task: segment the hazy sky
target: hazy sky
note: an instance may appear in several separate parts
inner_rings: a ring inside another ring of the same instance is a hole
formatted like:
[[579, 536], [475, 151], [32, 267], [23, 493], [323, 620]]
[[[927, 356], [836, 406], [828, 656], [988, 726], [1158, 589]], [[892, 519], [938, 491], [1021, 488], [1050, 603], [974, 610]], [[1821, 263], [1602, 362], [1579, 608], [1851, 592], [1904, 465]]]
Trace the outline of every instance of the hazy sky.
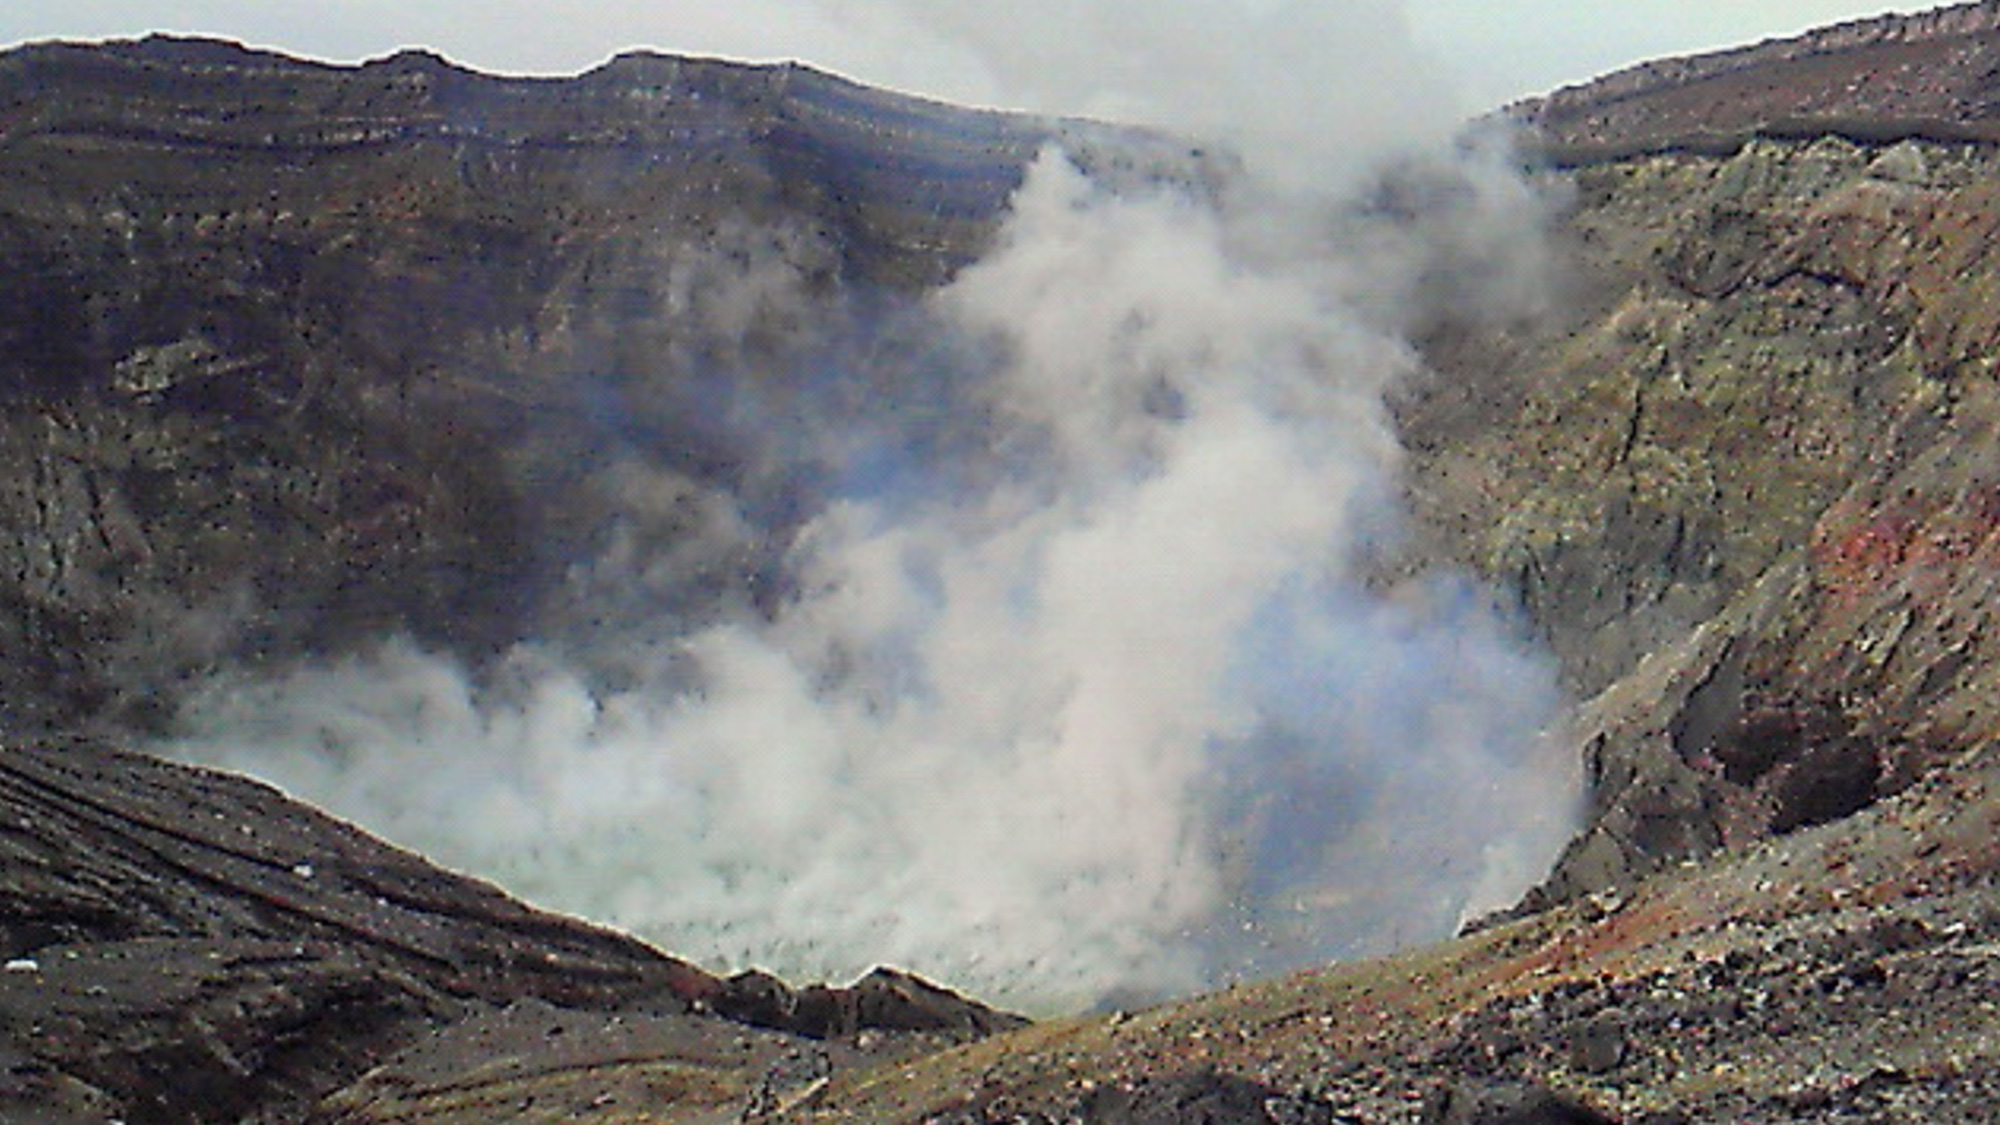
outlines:
[[[732, 0], [489, 0], [477, 5], [391, 0], [9, 0], [0, 11], [0, 44], [42, 39], [128, 36], [155, 30], [208, 33], [329, 60], [350, 61], [386, 54], [403, 45], [427, 46], [481, 70], [571, 73], [632, 47], [757, 59], [798, 59], [876, 83], [977, 103], [1005, 97], [965, 58], [927, 42], [920, 28], [946, 22], [937, 15], [967, 0]], [[1468, 109], [1482, 109], [1521, 94], [1540, 92], [1641, 59], [1750, 42], [1820, 24], [1927, 5], [1876, 0], [1622, 0], [1614, 4], [1576, 0], [1401, 0], [1414, 37], [1452, 73]], [[1215, 0], [1217, 10], [1269, 11], [1288, 0]], [[1297, 4], [1350, 5], [1356, 0], [1290, 0]]]

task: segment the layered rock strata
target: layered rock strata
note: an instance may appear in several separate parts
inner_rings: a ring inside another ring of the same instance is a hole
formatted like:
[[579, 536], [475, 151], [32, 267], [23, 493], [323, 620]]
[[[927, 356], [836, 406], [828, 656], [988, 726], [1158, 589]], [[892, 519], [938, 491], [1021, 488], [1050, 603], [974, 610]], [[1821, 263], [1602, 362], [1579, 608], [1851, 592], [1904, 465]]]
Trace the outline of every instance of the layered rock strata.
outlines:
[[[93, 47], [42, 44], [0, 56], [0, 469], [1, 730], [145, 729], [185, 679], [215, 665], [327, 652], [395, 631], [477, 658], [529, 632], [579, 561], [600, 552], [623, 454], [643, 444], [651, 469], [689, 492], [746, 490], [745, 467], [720, 432], [732, 396], [800, 361], [783, 302], [759, 300], [758, 283], [877, 316], [977, 254], [1030, 158], [1051, 140], [1102, 175], [1199, 174], [1199, 161], [1161, 139], [1070, 123], [964, 110], [867, 89], [799, 66], [758, 67], [647, 55], [624, 56], [574, 80], [495, 79], [413, 52], [355, 68], [321, 66], [215, 42], [159, 38]], [[654, 600], [699, 604], [756, 596], [757, 559], [697, 565]], [[777, 482], [762, 506], [779, 512], [794, 482]]]

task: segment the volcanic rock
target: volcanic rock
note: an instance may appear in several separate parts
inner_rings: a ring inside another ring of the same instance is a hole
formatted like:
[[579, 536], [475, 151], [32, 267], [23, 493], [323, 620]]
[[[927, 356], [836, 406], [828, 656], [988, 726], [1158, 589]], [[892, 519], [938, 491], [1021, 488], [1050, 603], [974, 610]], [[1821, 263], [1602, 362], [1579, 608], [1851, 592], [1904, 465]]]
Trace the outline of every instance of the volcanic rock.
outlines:
[[1427, 1107], [1421, 1119], [1424, 1125], [1615, 1125], [1611, 1120], [1576, 1101], [1541, 1087], [1530, 1085], [1514, 1085], [1479, 1089], [1447, 1088]]
[[1086, 1120], [1105, 1125], [1334, 1125], [1331, 1110], [1234, 1075], [1209, 1070], [1141, 1083], [1130, 1089], [1104, 1090], [1086, 1099], [1081, 1110]]
[[[760, 1020], [735, 999], [742, 989], [620, 934], [535, 911], [488, 885], [446, 872], [242, 777], [80, 743], [45, 749], [0, 748], [0, 1042], [0, 1109], [36, 1107], [51, 1120], [121, 1119], [166, 1125], [245, 1120], [301, 1120], [320, 1098], [366, 1074], [373, 1075], [325, 1110], [341, 1122], [435, 1121], [449, 1104], [468, 1121], [490, 1120], [492, 1089], [528, 1084], [603, 1097], [672, 1080], [690, 1084], [690, 1101], [747, 1099], [757, 1072], [809, 1034], [818, 1039], [872, 1034], [878, 1054], [975, 1038], [1022, 1022], [903, 973], [881, 972], [850, 989], [808, 988], [838, 1020]], [[733, 1014], [792, 1034], [755, 1032]]]
[[764, 971], [750, 970], [729, 977], [704, 1001], [713, 1012], [744, 1023], [821, 1039], [851, 1037], [867, 1029], [956, 1033], [977, 1037], [1023, 1026], [1026, 1020], [987, 1007], [907, 972], [884, 967], [875, 969], [847, 988], [832, 988], [820, 984], [799, 989]]
[[1756, 137], [1808, 141], [1831, 135], [1870, 145], [1886, 145], [1907, 137], [1944, 144], [2000, 140], [2000, 104], [1993, 78], [2000, 55], [2000, 9], [1990, 2], [1955, 4], [1924, 12], [1849, 21], [1797, 36], [1709, 54], [1650, 62], [1511, 106], [1510, 113], [1537, 129], [1548, 154], [1560, 161], [1593, 162], [1667, 151], [1726, 156]]
[[[96, 46], [37, 44], [0, 54], [0, 477], [0, 645], [0, 731], [157, 730], [186, 681], [216, 666], [343, 653], [395, 632], [474, 661], [529, 633], [553, 637], [551, 606], [579, 596], [679, 610], [691, 620], [721, 604], [762, 599], [782, 519], [720, 557], [686, 557], [659, 588], [575, 591], [613, 534], [687, 540], [716, 495], [779, 514], [802, 481], [752, 482], [728, 437], [730, 405], [755, 395], [757, 373], [796, 365], [810, 347], [780, 309], [745, 297], [746, 275], [878, 317], [976, 255], [1038, 148], [1053, 139], [1100, 176], [1201, 176], [1201, 161], [1163, 139], [1079, 123], [977, 112], [880, 92], [810, 70], [628, 54], [573, 80], [490, 78], [413, 51], [358, 67], [327, 67], [211, 41], [156, 38]], [[656, 494], [678, 494], [639, 528], [614, 526], [640, 448]]]
[[[1593, 791], [1590, 822], [1543, 891], [1556, 899], [1606, 889], [1721, 847], [1850, 813], [1992, 737], [1989, 629], [1992, 465], [1984, 454], [1998, 425], [1988, 343], [2000, 326], [1992, 236], [1994, 147], [1904, 134], [1865, 139], [1818, 127], [1799, 137], [1761, 134], [1721, 152], [1683, 145], [1575, 159], [1562, 177], [1575, 191], [1563, 223], [1575, 297], [1547, 322], [1493, 334], [1439, 332], [1429, 354], [1445, 373], [1402, 404], [1403, 428], [1416, 455], [1409, 494], [1434, 527], [1438, 550], [1514, 589], [1561, 658], [1573, 691], [1586, 701], [1574, 729]], [[1818, 87], [1789, 86], [1792, 62], [1733, 69], [1707, 62], [1570, 90], [1536, 112], [1556, 136], [1587, 106], [1615, 115], [1703, 91], [1726, 118], [1717, 82], [1770, 82], [1804, 104]], [[1875, 50], [1923, 50], [1957, 61], [1961, 36], [1988, 43], [1987, 23], [1920, 19], [1894, 35], [1877, 26], [1763, 50], [1905, 81], [1931, 71], [1876, 70]]]

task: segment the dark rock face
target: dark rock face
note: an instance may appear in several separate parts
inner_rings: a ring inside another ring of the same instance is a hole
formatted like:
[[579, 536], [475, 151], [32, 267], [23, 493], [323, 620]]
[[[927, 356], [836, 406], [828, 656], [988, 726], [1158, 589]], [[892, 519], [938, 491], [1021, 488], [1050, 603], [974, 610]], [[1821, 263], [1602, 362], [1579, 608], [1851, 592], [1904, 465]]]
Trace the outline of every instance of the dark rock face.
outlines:
[[795, 988], [768, 973], [752, 969], [727, 978], [704, 1002], [713, 1012], [743, 1023], [820, 1039], [846, 1038], [869, 1029], [911, 1032], [948, 1032], [980, 1037], [1024, 1026], [1022, 1018], [995, 1011], [914, 975], [889, 968], [877, 968], [849, 987], [833, 988], [822, 985]]
[[1986, 502], [1995, 414], [1986, 345], [1996, 318], [1991, 147], [1904, 141], [1873, 146], [1831, 136], [1809, 141], [1758, 140], [1725, 157], [1672, 151], [1593, 163], [1567, 174], [1577, 193], [1567, 220], [1577, 297], [1553, 323], [1504, 338], [1439, 339], [1432, 355], [1446, 373], [1403, 411], [1416, 456], [1411, 493], [1441, 528], [1444, 549], [1518, 591], [1587, 703], [1574, 728], [1594, 793], [1591, 822], [1544, 889], [1557, 898], [1628, 884], [1664, 864], [1845, 816], [1991, 738], [1988, 557], [1996, 526]]
[[1733, 50], [1647, 63], [1513, 106], [1510, 112], [1537, 127], [1557, 160], [1587, 162], [1670, 150], [1726, 156], [1755, 136], [1802, 140], [1838, 135], [1859, 143], [1882, 144], [1913, 138], [1942, 143], [2000, 140], [2000, 90], [1994, 86], [1994, 64], [2000, 60], [2000, 7], [1982, 2], [1951, 5], [1924, 12], [1859, 20]]
[[[0, 56], [0, 396], [0, 529], [1, 733], [62, 748], [5, 750], [0, 782], [0, 1013], [7, 1049], [0, 1115], [161, 1123], [304, 1120], [322, 1097], [381, 1067], [320, 1112], [343, 1123], [493, 1119], [495, 1100], [526, 1084], [551, 1121], [582, 1104], [678, 1102], [729, 1113], [760, 1095], [762, 1069], [816, 1041], [848, 1063], [865, 1035], [874, 1061], [1014, 1027], [1021, 1021], [888, 969], [846, 989], [721, 980], [618, 935], [547, 916], [296, 806], [268, 788], [36, 732], [149, 730], [169, 717], [182, 684], [221, 663], [279, 662], [404, 632], [475, 660], [559, 616], [609, 535], [652, 536], [668, 550], [716, 491], [768, 512], [770, 544], [690, 565], [634, 597], [685, 609], [768, 596], [757, 551], [782, 552], [786, 495], [812, 481], [756, 481], [733, 445], [731, 409], [821, 341], [732, 289], [747, 273], [855, 317], [884, 316], [975, 254], [1035, 150], [1057, 134], [1091, 160], [1089, 127], [965, 111], [866, 90], [814, 72], [631, 56], [574, 81], [494, 80], [414, 54], [359, 68], [327, 68], [214, 43], [158, 39], [99, 48], [33, 47]], [[611, 526], [634, 479], [666, 496], [647, 527]], [[638, 1058], [643, 1072], [604, 1086], [597, 1075]], [[1120, 154], [1160, 142], [1123, 135]]]
[[706, 974], [618, 935], [538, 914], [490, 887], [447, 874], [243, 779], [74, 744], [50, 751], [8, 750], [0, 760], [0, 934], [11, 969], [0, 977], [0, 1023], [27, 1060], [16, 1072], [113, 1100], [135, 1120], [169, 1122], [232, 1120], [285, 1105], [298, 1109], [393, 1050], [482, 1007], [530, 995], [589, 1009], [650, 1002], [681, 1011], [717, 986]]
[[[12, 657], [0, 675], [0, 729], [143, 728], [158, 721], [180, 682], [218, 661], [280, 660], [398, 631], [475, 658], [531, 630], [611, 532], [606, 511], [633, 459], [692, 498], [708, 489], [753, 492], [780, 540], [787, 494], [811, 481], [750, 481], [729, 436], [732, 409], [813, 346], [744, 277], [874, 317], [972, 257], [1036, 149], [1057, 135], [1085, 162], [1147, 151], [1188, 164], [1160, 141], [1127, 134], [1108, 147], [1086, 126], [967, 111], [872, 91], [810, 71], [629, 55], [572, 81], [493, 79], [414, 53], [354, 69], [319, 66], [209, 42], [155, 39], [95, 48], [38, 45], [0, 56], [0, 462], [0, 640]], [[758, 599], [765, 562], [694, 559], [652, 603]], [[685, 530], [690, 501], [640, 532], [670, 540]]]
[[[11, 749], [0, 762], [0, 804], [11, 830], [3, 840], [7, 908], [0, 932], [8, 957], [30, 957], [42, 949], [161, 937], [250, 942], [318, 942], [368, 946], [434, 991], [499, 999], [531, 994], [578, 1003], [617, 1002], [664, 991], [697, 1000], [715, 987], [705, 975], [613, 932], [556, 923], [485, 884], [448, 876], [419, 857], [384, 844], [247, 779], [80, 744], [51, 749]], [[189, 895], [189, 885], [223, 888], [223, 895]]]
[[[149, 1125], [306, 1120], [311, 1106], [380, 1065], [389, 1068], [332, 1102], [338, 1122], [436, 1121], [440, 1098], [469, 1122], [489, 1120], [491, 1090], [537, 1075], [566, 1074], [596, 1097], [638, 1096], [652, 1071], [678, 1076], [686, 1103], [732, 1105], [749, 1097], [759, 1069], [812, 1036], [850, 1060], [860, 1035], [874, 1036], [877, 1054], [973, 1039], [1024, 1023], [909, 975], [884, 970], [849, 988], [807, 988], [782, 1020], [745, 1001], [742, 980], [723, 981], [629, 938], [568, 919], [541, 914], [487, 885], [445, 872], [243, 778], [78, 744], [51, 750], [0, 749], [0, 1062], [0, 1114], [53, 1113], [51, 1120], [123, 1119]], [[646, 1065], [604, 1088], [591, 1077], [610, 1063]], [[521, 1074], [496, 1074], [500, 1058], [516, 1058]]]

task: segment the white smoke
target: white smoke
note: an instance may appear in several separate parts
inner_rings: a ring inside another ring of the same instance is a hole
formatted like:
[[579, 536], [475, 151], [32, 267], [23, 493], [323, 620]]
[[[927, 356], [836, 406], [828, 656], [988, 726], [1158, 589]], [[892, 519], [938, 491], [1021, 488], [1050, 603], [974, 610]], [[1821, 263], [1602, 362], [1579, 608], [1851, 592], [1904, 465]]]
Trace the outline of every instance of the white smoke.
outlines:
[[952, 59], [956, 88], [987, 92], [984, 100], [1006, 107], [1165, 126], [1189, 136], [1227, 140], [1268, 181], [1322, 189], [1350, 179], [1384, 155], [1447, 136], [1464, 116], [1435, 62], [1417, 49], [1402, 5], [1384, 0], [1102, 0], [1020, 0], [1010, 4], [916, 3], [909, 0], [819, 0], [812, 8], [874, 26], [878, 35], [906, 45], [900, 55]]
[[[1048, 89], [1162, 120], [1213, 97], [1195, 127], [1220, 131], [1238, 94], [1251, 170], [1213, 197], [1170, 186], [1112, 192], [1051, 151], [1032, 167], [993, 251], [927, 300], [919, 322], [950, 345], [951, 363], [867, 410], [817, 419], [853, 427], [806, 443], [800, 418], [755, 454], [784, 461], [809, 444], [844, 480], [783, 544], [788, 594], [768, 611], [635, 623], [628, 603], [586, 659], [574, 642], [524, 645], [482, 676], [407, 642], [277, 677], [220, 679], [188, 708], [182, 753], [256, 772], [446, 862], [489, 875], [533, 900], [630, 928], [698, 961], [839, 979], [894, 961], [1003, 1002], [1047, 1011], [1087, 1004], [1118, 988], [1163, 992], [1444, 935], [1462, 915], [1520, 892], [1567, 834], [1573, 783], [1539, 735], [1557, 708], [1551, 669], [1472, 588], [1444, 577], [1385, 585], [1359, 568], [1393, 531], [1398, 453], [1382, 394], [1417, 365], [1401, 337], [1428, 303], [1516, 308], [1533, 299], [1535, 199], [1483, 157], [1436, 165], [1422, 179], [1447, 190], [1422, 215], [1354, 205], [1368, 165], [1338, 166], [1344, 135], [1371, 161], [1388, 149], [1384, 106], [1321, 103], [1315, 91], [1354, 87], [1337, 69], [1254, 80], [1281, 63], [1234, 53], [1316, 34], [1375, 83], [1402, 49], [1385, 8], [1294, 5], [1027, 5], [1006, 8], [1064, 29]], [[636, 527], [653, 505], [723, 545], [659, 547], [625, 534], [581, 571], [586, 588], [654, 588], [661, 568], [727, 557], [760, 521], [636, 461], [617, 470]], [[833, 318], [761, 261], [728, 316]], [[979, 52], [1000, 17], [952, 9], [938, 26]], [[1110, 52], [1101, 97], [1081, 92], [1094, 42]], [[1028, 65], [995, 53], [996, 74]]]

